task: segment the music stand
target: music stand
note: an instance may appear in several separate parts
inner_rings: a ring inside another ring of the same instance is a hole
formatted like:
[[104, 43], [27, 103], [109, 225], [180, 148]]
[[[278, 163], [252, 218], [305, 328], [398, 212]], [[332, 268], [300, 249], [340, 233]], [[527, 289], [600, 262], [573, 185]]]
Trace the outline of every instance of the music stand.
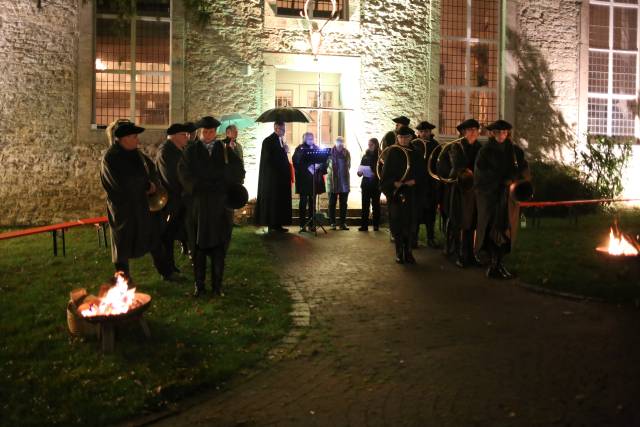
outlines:
[[304, 227], [310, 226], [314, 229], [314, 233], [317, 237], [317, 227], [319, 226], [326, 234], [327, 232], [325, 228], [315, 219], [318, 214], [319, 202], [318, 197], [319, 195], [316, 191], [316, 164], [320, 163], [325, 164], [330, 154], [331, 148], [302, 148], [302, 164], [313, 164], [312, 183], [312, 201], [314, 204], [313, 214], [311, 214], [309, 220], [304, 225]]

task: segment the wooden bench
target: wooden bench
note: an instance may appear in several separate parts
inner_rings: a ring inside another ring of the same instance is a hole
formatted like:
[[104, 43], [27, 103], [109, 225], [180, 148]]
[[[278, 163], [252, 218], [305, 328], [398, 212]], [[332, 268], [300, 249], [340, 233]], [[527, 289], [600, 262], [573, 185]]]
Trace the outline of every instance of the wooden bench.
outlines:
[[65, 231], [70, 228], [81, 226], [92, 225], [96, 227], [98, 235], [98, 243], [100, 247], [103, 239], [105, 247], [107, 247], [106, 229], [107, 217], [100, 217], [90, 218], [44, 226], [18, 230], [2, 233], [0, 233], [0, 240], [3, 240], [50, 232], [52, 236], [53, 246], [53, 253], [56, 257], [58, 253], [58, 237], [61, 237], [62, 247], [62, 254], [66, 257], [66, 252]]

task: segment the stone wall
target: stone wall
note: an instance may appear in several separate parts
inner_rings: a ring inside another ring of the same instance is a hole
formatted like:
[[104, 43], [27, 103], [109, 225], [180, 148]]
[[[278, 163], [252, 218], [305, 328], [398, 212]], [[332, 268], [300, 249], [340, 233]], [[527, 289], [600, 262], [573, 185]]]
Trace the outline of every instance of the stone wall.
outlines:
[[581, 2], [564, 0], [519, 0], [515, 2], [509, 2], [511, 13], [507, 30], [507, 50], [512, 66], [507, 73], [508, 93], [514, 94], [514, 101], [509, 100], [517, 131], [517, 135], [535, 157], [548, 157], [561, 158], [566, 157], [566, 147], [576, 139], [579, 126], [580, 96], [579, 77], [581, 33], [580, 35]]
[[84, 179], [95, 170], [89, 161], [94, 155], [92, 148], [79, 144], [75, 137], [76, 97], [77, 18], [78, 0], [54, 0], [42, 2], [43, 7], [39, 10], [35, 1], [0, 0], [0, 100], [0, 225], [44, 223], [85, 215], [91, 209]]

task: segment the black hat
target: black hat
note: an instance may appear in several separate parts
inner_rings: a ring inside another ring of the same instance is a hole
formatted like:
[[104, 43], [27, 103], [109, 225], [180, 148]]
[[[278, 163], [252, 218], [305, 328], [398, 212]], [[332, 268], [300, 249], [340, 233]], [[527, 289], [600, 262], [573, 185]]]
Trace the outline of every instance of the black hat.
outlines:
[[133, 122], [125, 122], [118, 125], [114, 132], [114, 136], [117, 138], [121, 138], [129, 135], [142, 133], [145, 129], [141, 127], [136, 126]]
[[218, 128], [221, 124], [218, 120], [211, 116], [205, 116], [200, 119], [196, 124], [197, 128], [202, 128], [209, 129]]
[[169, 135], [173, 135], [179, 133], [185, 132], [189, 132], [186, 127], [185, 125], [178, 123], [174, 123], [166, 130], [166, 134]]
[[401, 126], [397, 132], [397, 135], [400, 136], [414, 136], [415, 134], [413, 130], [407, 126]]
[[464, 132], [466, 129], [475, 128], [480, 128], [480, 125], [478, 121], [474, 119], [467, 119], [459, 124], [456, 128], [460, 133]]
[[400, 116], [393, 119], [392, 120], [393, 122], [401, 124], [405, 126], [409, 126], [410, 122], [410, 119], [405, 116]]
[[487, 129], [491, 131], [504, 130], [510, 130], [512, 129], [512, 125], [508, 122], [504, 120], [501, 119], [494, 122], [487, 126], [486, 127]]
[[191, 133], [196, 131], [197, 129], [196, 125], [192, 122], [186, 122], [185, 124], [184, 122], [185, 131]]
[[436, 126], [432, 124], [427, 121], [422, 121], [416, 126], [416, 130], [432, 130], [436, 128]]
[[226, 207], [232, 209], [239, 209], [243, 207], [247, 204], [249, 196], [248, 197], [248, 192], [244, 186], [240, 184], [231, 184], [227, 189]]

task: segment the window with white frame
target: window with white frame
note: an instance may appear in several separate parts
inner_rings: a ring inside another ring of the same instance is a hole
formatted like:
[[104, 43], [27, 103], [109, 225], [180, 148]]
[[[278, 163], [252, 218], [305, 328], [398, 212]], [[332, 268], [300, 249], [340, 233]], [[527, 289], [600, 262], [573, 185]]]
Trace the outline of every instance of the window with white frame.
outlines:
[[[283, 16], [289, 16], [300, 17], [300, 13], [304, 8], [306, 0], [277, 0], [276, 2], [277, 14]], [[326, 18], [330, 17], [333, 6], [331, 0], [313, 0], [312, 10], [314, 18]], [[336, 0], [336, 7], [339, 19], [346, 19], [346, 0]]]
[[589, 56], [588, 79], [588, 130], [590, 134], [626, 137], [638, 135], [637, 110], [637, 96], [639, 88], [638, 71], [638, 33], [639, 5], [638, 0], [591, 0], [589, 6]]
[[127, 118], [139, 124], [163, 126], [169, 124], [171, 67], [170, 63], [170, 0], [131, 0], [131, 17], [121, 17], [122, 11], [117, 9], [122, 2], [96, 1], [95, 32], [95, 68], [94, 123], [104, 127], [114, 120], [120, 118]]
[[496, 120], [498, 116], [500, 27], [500, 0], [448, 0], [441, 2], [441, 49], [440, 70], [439, 125], [440, 134], [453, 136], [457, 134], [456, 125], [466, 118], [474, 117], [483, 124]]

